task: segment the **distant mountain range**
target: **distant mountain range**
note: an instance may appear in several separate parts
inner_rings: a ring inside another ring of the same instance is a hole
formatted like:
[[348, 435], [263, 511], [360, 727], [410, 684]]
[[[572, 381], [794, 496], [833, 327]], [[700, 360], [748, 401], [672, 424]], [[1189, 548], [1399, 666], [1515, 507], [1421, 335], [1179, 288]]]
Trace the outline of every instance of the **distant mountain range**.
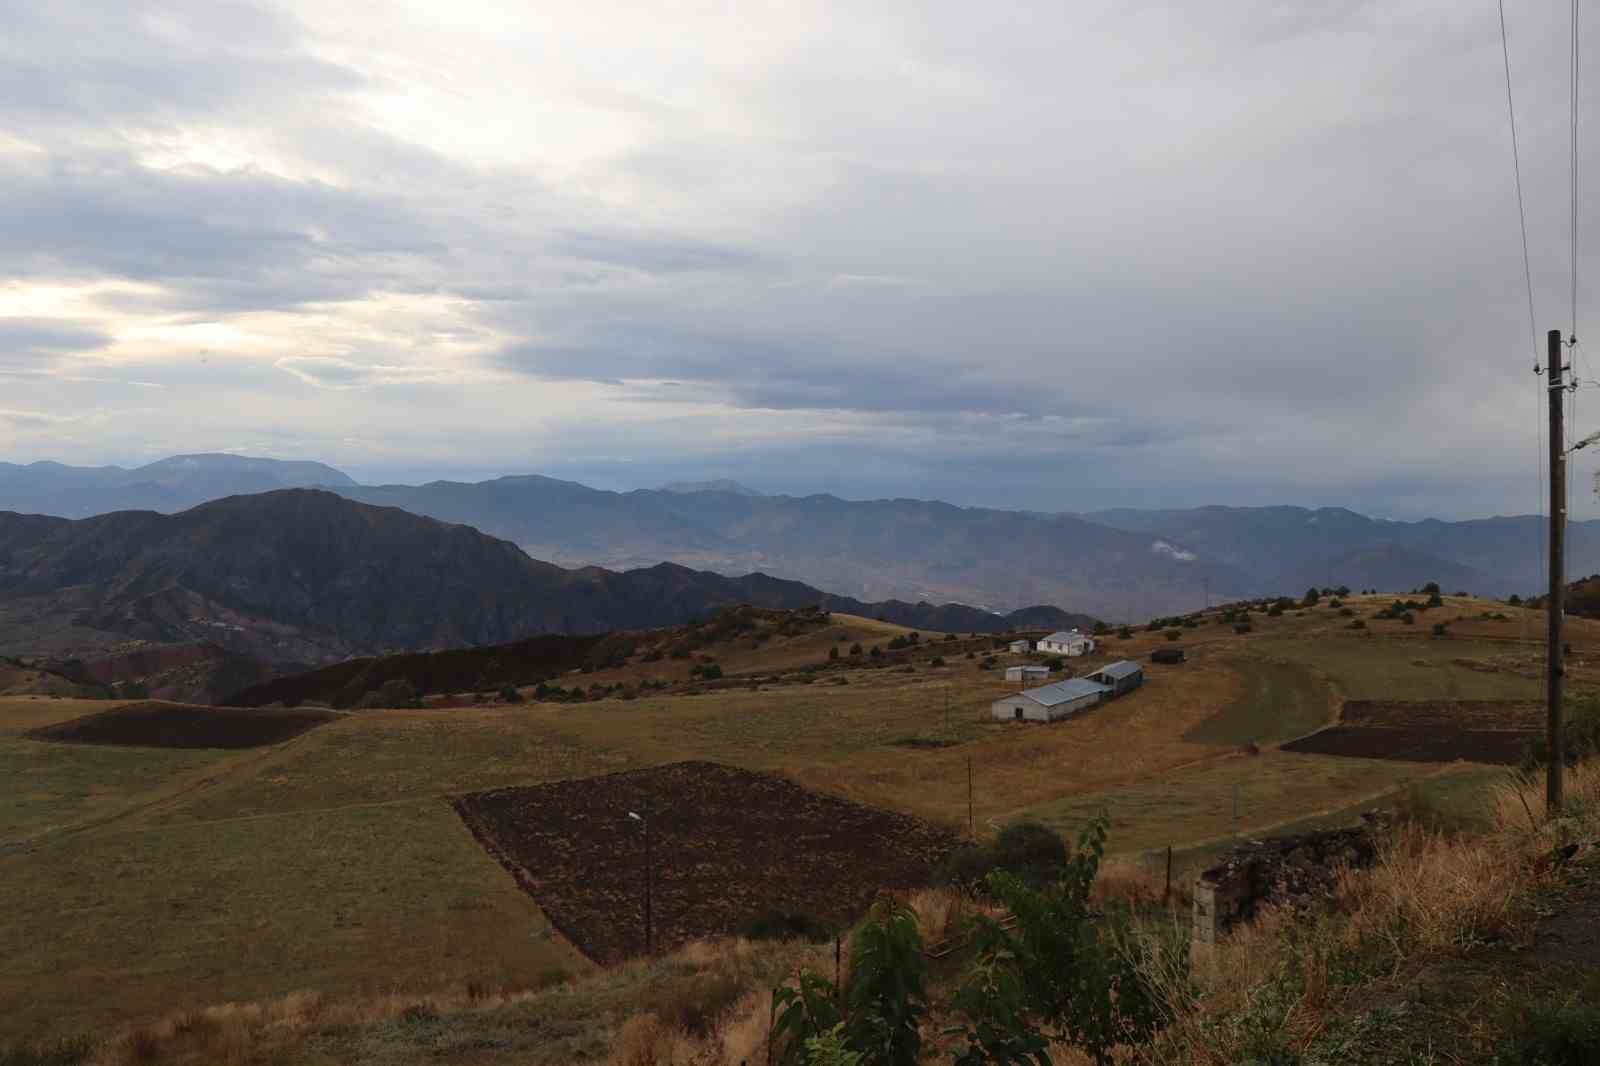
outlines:
[[23, 465], [0, 463], [0, 510], [78, 518], [124, 510], [149, 510], [171, 513], [226, 496], [269, 491], [284, 488], [324, 486], [334, 488], [356, 487], [356, 482], [342, 472], [320, 463], [253, 458], [224, 454], [179, 455], [129, 470], [118, 466], [78, 467], [47, 461]]
[[[1312, 584], [1405, 590], [1427, 582], [1489, 595], [1534, 592], [1542, 583], [1543, 518], [1524, 516], [1454, 522], [1377, 520], [1343, 509], [1205, 507], [1181, 510], [1118, 509], [1080, 513], [996, 510], [909, 499], [850, 501], [831, 496], [766, 496], [731, 481], [678, 482], [653, 491], [611, 492], [540, 476], [505, 477], [476, 483], [362, 486], [330, 466], [213, 455], [178, 457], [135, 470], [74, 468], [50, 463], [0, 467], [0, 509], [78, 517], [130, 507], [173, 513], [202, 500], [292, 485], [321, 485], [348, 498], [471, 526], [559, 566], [631, 570], [665, 562], [726, 575], [765, 573], [864, 601], [949, 602], [1000, 611], [1045, 602], [1115, 621], [1139, 620], [1226, 599], [1302, 591]], [[1571, 573], [1600, 570], [1600, 522], [1573, 522], [1568, 533]]]
[[[394, 508], [370, 506], [321, 490], [281, 490], [226, 498], [170, 516], [149, 512], [121, 512], [79, 520], [0, 513], [0, 654], [96, 659], [138, 641], [160, 645], [207, 644], [269, 664], [322, 664], [362, 654], [499, 644], [545, 633], [582, 634], [680, 623], [732, 604], [790, 608], [818, 605], [930, 629], [994, 632], [1011, 628], [1011, 620], [972, 607], [894, 602], [868, 603], [758, 574], [735, 578], [669, 564], [621, 573], [593, 567], [573, 571], [532, 559], [510, 542]], [[1028, 625], [1091, 625], [1093, 618], [1037, 607], [1026, 613]]]

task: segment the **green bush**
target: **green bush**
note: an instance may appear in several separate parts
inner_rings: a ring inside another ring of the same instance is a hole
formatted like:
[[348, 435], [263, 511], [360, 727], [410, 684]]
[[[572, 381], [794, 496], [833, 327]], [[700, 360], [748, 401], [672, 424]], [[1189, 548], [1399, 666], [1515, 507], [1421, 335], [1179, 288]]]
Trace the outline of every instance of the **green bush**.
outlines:
[[1540, 1000], [1529, 1005], [1514, 1025], [1497, 1061], [1537, 1066], [1592, 1066], [1600, 1061], [1600, 1006], [1586, 1003], [1559, 1003]]
[[1129, 626], [1125, 625], [1119, 628], [1117, 632], [1118, 637], [1125, 640], [1132, 638], [1132, 632]]
[[852, 644], [849, 653], [851, 656], [860, 657], [863, 653], [863, 647], [861, 643], [857, 642]]
[[840, 651], [838, 645], [836, 644], [829, 648], [828, 657], [830, 661], [837, 661], [840, 657]]
[[523, 697], [517, 688], [513, 685], [508, 684], [502, 687], [499, 693], [500, 698], [504, 703], [513, 704], [519, 704], [523, 702]]
[[1039, 823], [1022, 821], [1008, 824], [991, 843], [968, 845], [951, 854], [935, 872], [934, 883], [970, 892], [975, 890], [990, 873], [996, 870], [1005, 870], [1030, 884], [1045, 883], [1059, 876], [1067, 861], [1066, 844], [1058, 834]]
[[870, 650], [869, 654], [871, 658], [878, 659], [883, 657], [883, 652], [878, 645], [873, 645]]
[[941, 667], [945, 665], [945, 659], [941, 656], [934, 656], [929, 662], [929, 667]]
[[[1564, 762], [1572, 764], [1600, 754], [1600, 696], [1591, 695], [1569, 696], [1563, 721], [1562, 738]], [[1549, 761], [1549, 750], [1546, 735], [1541, 731], [1533, 737], [1525, 747], [1522, 765], [1524, 770], [1533, 770], [1543, 766]]]

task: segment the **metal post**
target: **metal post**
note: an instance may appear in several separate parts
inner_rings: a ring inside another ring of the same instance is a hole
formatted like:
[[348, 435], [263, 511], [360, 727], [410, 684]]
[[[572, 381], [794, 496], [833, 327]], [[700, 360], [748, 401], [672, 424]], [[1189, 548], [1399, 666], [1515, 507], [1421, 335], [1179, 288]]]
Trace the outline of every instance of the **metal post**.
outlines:
[[1564, 396], [1561, 330], [1550, 330], [1547, 335], [1547, 383], [1549, 429], [1550, 514], [1549, 519], [1549, 584], [1547, 608], [1547, 744], [1549, 758], [1547, 768], [1547, 812], [1553, 817], [1563, 806], [1562, 692], [1564, 671], [1562, 635], [1564, 599], [1564, 536], [1566, 517], [1564, 428], [1562, 403]]

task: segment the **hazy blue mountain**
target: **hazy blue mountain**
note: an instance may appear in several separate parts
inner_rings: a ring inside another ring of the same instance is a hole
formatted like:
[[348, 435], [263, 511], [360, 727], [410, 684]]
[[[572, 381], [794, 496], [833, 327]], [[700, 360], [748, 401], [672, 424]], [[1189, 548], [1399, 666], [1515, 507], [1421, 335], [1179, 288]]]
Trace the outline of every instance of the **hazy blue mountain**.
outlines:
[[[310, 489], [228, 497], [174, 515], [125, 511], [82, 520], [0, 513], [0, 649], [6, 654], [85, 655], [129, 639], [168, 645], [204, 642], [266, 662], [325, 663], [360, 654], [497, 644], [545, 633], [585, 633], [676, 624], [731, 604], [791, 609], [816, 605], [932, 629], [996, 632], [1010, 627], [1005, 617], [955, 604], [868, 603], [757, 573], [734, 578], [669, 564], [620, 573], [600, 568], [566, 569], [530, 558], [515, 545], [470, 528]], [[1093, 625], [1089, 616], [1048, 610], [1042, 625]]]
[[148, 510], [170, 513], [221, 497], [300, 487], [353, 487], [356, 483], [344, 473], [318, 462], [278, 460], [216, 453], [174, 456], [132, 469], [117, 467], [77, 467], [46, 461], [23, 465], [0, 463], [0, 510], [78, 518], [124, 510]]
[[[1086, 520], [1130, 531], [1168, 535], [1202, 556], [1242, 569], [1274, 591], [1291, 592], [1310, 584], [1391, 587], [1360, 576], [1363, 567], [1376, 566], [1378, 557], [1361, 552], [1385, 546], [1407, 549], [1368, 574], [1386, 573], [1399, 591], [1431, 581], [1489, 595], [1536, 592], [1546, 581], [1543, 547], [1548, 539], [1548, 523], [1541, 516], [1525, 515], [1448, 522], [1434, 519], [1406, 522], [1370, 518], [1345, 509], [1287, 507], [1239, 508], [1211, 506], [1184, 510], [1108, 510], [1080, 514]], [[1570, 573], [1600, 570], [1600, 521], [1569, 522], [1567, 536]]]
[[765, 494], [729, 479], [719, 479], [704, 481], [684, 481], [672, 482], [659, 486], [659, 491], [681, 494], [712, 493], [730, 493], [736, 495], [758, 497]]

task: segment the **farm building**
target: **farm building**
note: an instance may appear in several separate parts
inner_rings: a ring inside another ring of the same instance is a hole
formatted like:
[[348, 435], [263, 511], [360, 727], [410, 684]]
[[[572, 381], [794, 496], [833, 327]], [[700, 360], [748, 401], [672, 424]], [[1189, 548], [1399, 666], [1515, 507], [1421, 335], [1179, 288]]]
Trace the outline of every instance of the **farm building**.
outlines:
[[1006, 681], [1027, 682], [1041, 682], [1048, 681], [1050, 671], [1045, 665], [1022, 665], [1008, 667], [1005, 672]]
[[1109, 689], [1108, 697], [1121, 695], [1139, 686], [1143, 681], [1143, 670], [1137, 663], [1127, 660], [1121, 660], [1109, 664], [1086, 676], [1085, 680], [1096, 682]]
[[1055, 721], [1072, 716], [1097, 704], [1109, 693], [1105, 686], [1083, 679], [1072, 679], [1011, 695], [993, 702], [991, 711], [996, 719], [1007, 720]]
[[1037, 644], [1037, 650], [1042, 653], [1051, 653], [1066, 656], [1080, 656], [1092, 653], [1096, 646], [1093, 638], [1075, 629], [1070, 631], [1057, 631], [1041, 639]]
[[1031, 642], [1026, 639], [1013, 641], [1007, 646], [1010, 653], [1017, 654], [1025, 654], [1032, 650]]
[[1151, 654], [1151, 660], [1156, 663], [1175, 664], [1184, 662], [1186, 658], [1184, 649], [1180, 647], [1167, 646], [1154, 649]]

